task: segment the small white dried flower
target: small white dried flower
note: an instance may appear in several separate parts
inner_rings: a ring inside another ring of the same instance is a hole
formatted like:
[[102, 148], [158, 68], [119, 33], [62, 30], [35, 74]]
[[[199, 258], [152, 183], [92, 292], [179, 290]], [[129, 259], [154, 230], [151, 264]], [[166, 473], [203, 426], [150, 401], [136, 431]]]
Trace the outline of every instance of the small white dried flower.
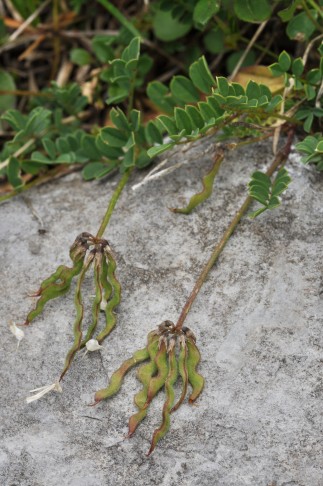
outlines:
[[96, 339], [90, 339], [90, 340], [86, 342], [86, 348], [87, 348], [83, 356], [83, 358], [84, 358], [86, 354], [90, 351], [91, 352], [101, 349], [103, 349], [103, 346], [100, 345]]
[[45, 395], [51, 391], [56, 391], [60, 393], [62, 393], [62, 388], [59, 382], [57, 380], [55, 383], [31, 390], [30, 393], [39, 392], [34, 395], [26, 398], [26, 401], [28, 404], [41, 398]]
[[102, 348], [103, 348], [103, 346], [99, 344], [97, 340], [95, 339], [90, 339], [86, 344], [87, 351], [91, 351], [90, 352], [98, 350]]
[[9, 328], [12, 333], [16, 338], [18, 340], [17, 347], [18, 349], [21, 340], [24, 338], [24, 334], [23, 330], [18, 327], [17, 326], [14, 322], [11, 322]]

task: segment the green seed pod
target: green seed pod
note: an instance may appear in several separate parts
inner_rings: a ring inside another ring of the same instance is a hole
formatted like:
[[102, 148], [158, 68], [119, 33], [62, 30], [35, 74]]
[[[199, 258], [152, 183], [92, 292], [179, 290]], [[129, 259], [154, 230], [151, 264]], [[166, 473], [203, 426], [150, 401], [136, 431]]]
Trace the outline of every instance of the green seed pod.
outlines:
[[99, 334], [96, 338], [100, 345], [104, 340], [110, 333], [114, 327], [116, 323], [116, 316], [114, 310], [120, 302], [121, 298], [121, 287], [115, 275], [116, 263], [110, 252], [105, 252], [108, 267], [107, 272], [108, 281], [113, 289], [113, 293], [112, 297], [108, 302], [105, 310], [106, 318], [106, 325], [104, 329]]
[[[64, 265], [60, 265], [53, 274], [42, 282], [39, 290], [36, 295], [42, 294], [44, 290], [52, 284], [62, 284], [62, 287], [66, 283], [81, 271], [82, 266], [80, 264], [81, 261], [83, 263], [87, 249], [85, 246], [80, 248], [75, 248], [74, 252], [75, 254], [71, 255], [71, 250], [70, 252], [70, 256], [74, 264], [72, 268], [68, 267]], [[76, 254], [75, 252], [77, 250]]]
[[155, 430], [152, 439], [150, 448], [147, 455], [150, 455], [153, 451], [158, 442], [165, 436], [169, 429], [170, 425], [170, 416], [174, 401], [175, 398], [174, 385], [176, 383], [178, 375], [178, 369], [176, 357], [175, 352], [175, 348], [172, 348], [169, 352], [168, 360], [169, 368], [168, 375], [165, 383], [165, 387], [166, 399], [163, 408], [162, 416], [163, 418], [162, 423], [159, 428]]
[[[39, 315], [43, 310], [45, 305], [48, 301], [58, 297], [62, 296], [67, 293], [70, 287], [73, 277], [77, 275], [81, 272], [83, 265], [83, 259], [76, 262], [72, 268], [67, 267], [63, 266], [58, 267], [57, 271], [53, 275], [41, 283], [40, 297], [37, 302], [35, 308], [30, 311], [27, 316], [25, 323], [27, 325]], [[47, 283], [55, 277], [55, 281], [54, 279], [51, 283]], [[60, 283], [54, 283], [58, 281]]]
[[200, 353], [193, 339], [187, 338], [188, 355], [187, 362], [188, 379], [192, 387], [192, 393], [189, 398], [189, 403], [192, 404], [198, 397], [202, 391], [204, 386], [204, 378], [198, 373], [197, 373], [196, 369], [200, 361]]
[[82, 300], [81, 288], [85, 275], [91, 264], [94, 258], [94, 253], [90, 253], [89, 257], [87, 259], [79, 276], [77, 283], [74, 301], [76, 312], [76, 317], [73, 328], [74, 334], [74, 342], [67, 355], [65, 360], [65, 364], [62, 372], [60, 376], [59, 381], [61, 381], [69, 368], [73, 360], [76, 353], [80, 348], [82, 340], [82, 324], [83, 318], [84, 308]]
[[123, 362], [119, 369], [115, 371], [112, 375], [108, 386], [104, 389], [97, 391], [94, 399], [96, 404], [103, 400], [111, 397], [116, 394], [119, 390], [122, 384], [124, 378], [127, 372], [131, 369], [138, 363], [142, 362], [149, 358], [149, 354], [146, 347], [138, 351], [133, 354], [133, 356], [127, 360]]
[[158, 351], [158, 337], [156, 336], [155, 340], [152, 341], [147, 347], [150, 359], [150, 362], [141, 366], [138, 370], [137, 377], [141, 382], [143, 384], [143, 388], [136, 394], [134, 399], [135, 403], [140, 410], [143, 407], [147, 400], [147, 396], [149, 383], [151, 379], [157, 371], [157, 367], [155, 363], [155, 358]]
[[98, 323], [101, 303], [102, 299], [102, 286], [101, 282], [102, 264], [102, 253], [97, 253], [95, 258], [94, 271], [94, 276], [95, 288], [96, 292], [95, 297], [93, 304], [92, 311], [92, 322], [89, 327], [87, 331], [86, 336], [82, 342], [81, 347], [82, 349], [86, 344], [92, 337], [94, 333]]
[[180, 350], [178, 360], [178, 365], [179, 373], [181, 377], [182, 381], [182, 392], [180, 397], [176, 404], [172, 407], [171, 413], [172, 413], [178, 409], [183, 402], [185, 398], [187, 392], [188, 382], [187, 357], [188, 352], [186, 343], [184, 339], [180, 341]]
[[224, 158], [223, 154], [218, 154], [215, 158], [213, 166], [209, 172], [202, 178], [203, 187], [202, 191], [192, 196], [187, 206], [182, 208], [171, 208], [172, 211], [177, 213], [190, 214], [193, 209], [210, 197], [213, 191], [213, 186], [214, 180], [219, 170], [221, 164]]
[[164, 341], [162, 341], [158, 351], [155, 358], [155, 365], [156, 363], [158, 374], [151, 379], [148, 387], [147, 398], [146, 404], [143, 406], [148, 406], [152, 400], [163, 386], [167, 377], [168, 373], [168, 367], [167, 352], [166, 345]]
[[33, 294], [36, 296], [39, 295], [49, 286], [54, 283], [61, 278], [61, 274], [65, 268], [68, 268], [66, 266], [62, 265], [60, 265], [53, 274], [48, 277], [47, 279], [43, 280], [37, 293]]
[[[140, 404], [141, 408], [138, 412], [130, 417], [128, 425], [128, 436], [130, 437], [135, 431], [139, 424], [143, 421], [147, 414], [149, 405], [154, 397], [162, 387], [164, 385], [168, 371], [167, 354], [165, 342], [163, 340], [159, 349], [158, 348], [158, 336], [157, 339], [157, 352], [154, 359], [155, 368], [152, 367], [153, 373], [158, 372], [156, 376], [151, 375], [149, 382], [144, 384], [144, 389], [136, 395], [135, 399], [136, 405]], [[152, 341], [151, 347], [148, 345], [151, 362], [154, 352], [152, 347], [156, 345], [156, 341]], [[145, 402], [143, 402], [145, 397]]]
[[106, 259], [107, 258], [102, 258], [101, 279], [101, 284], [103, 291], [103, 300], [107, 303], [111, 296], [113, 291], [112, 287], [108, 280], [108, 265]]

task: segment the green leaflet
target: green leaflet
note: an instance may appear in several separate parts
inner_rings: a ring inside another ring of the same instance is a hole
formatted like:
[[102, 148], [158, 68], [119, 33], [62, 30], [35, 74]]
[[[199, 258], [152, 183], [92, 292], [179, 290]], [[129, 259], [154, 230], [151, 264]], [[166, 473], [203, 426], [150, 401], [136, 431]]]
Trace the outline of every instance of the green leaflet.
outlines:
[[222, 154], [218, 154], [215, 159], [214, 163], [211, 170], [204, 176], [202, 180], [203, 186], [203, 190], [192, 197], [189, 202], [187, 206], [183, 208], [170, 208], [170, 210], [176, 213], [190, 214], [193, 209], [210, 197], [213, 191], [213, 186], [214, 180], [218, 172], [224, 157]]

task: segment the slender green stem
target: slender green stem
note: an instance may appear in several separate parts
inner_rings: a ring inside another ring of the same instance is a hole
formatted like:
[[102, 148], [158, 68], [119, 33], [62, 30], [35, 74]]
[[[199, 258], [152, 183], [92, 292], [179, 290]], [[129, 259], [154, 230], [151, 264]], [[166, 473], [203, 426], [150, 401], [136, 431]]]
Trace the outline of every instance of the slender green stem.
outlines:
[[101, 238], [103, 235], [112, 215], [113, 211], [122, 191], [126, 184], [133, 169], [132, 167], [131, 169], [129, 169], [125, 172], [120, 180], [118, 185], [113, 194], [111, 198], [106, 212], [99, 229], [96, 236], [97, 238]]
[[323, 17], [323, 13], [321, 7], [319, 5], [318, 6], [314, 0], [307, 0], [309, 4], [314, 8], [312, 9], [315, 9], [321, 17]]
[[[203, 268], [201, 273], [197, 280], [193, 289], [183, 308], [176, 325], [176, 330], [181, 330], [193, 303], [208, 275], [235, 229], [241, 219], [248, 209], [253, 200], [249, 195], [236, 213], [222, 237], [220, 241], [214, 249], [209, 259]], [[284, 164], [286, 161], [290, 152], [292, 142], [294, 135], [294, 129], [291, 129], [288, 135], [287, 142], [283, 149], [279, 152], [266, 172], [268, 176], [271, 176], [279, 166]]]
[[122, 25], [130, 32], [136, 37], [138, 37], [137, 36], [141, 38], [141, 34], [140, 33], [132, 23], [128, 21], [126, 17], [122, 14], [118, 8], [113, 5], [110, 1], [106, 0], [98, 0], [99, 3], [109, 11], [111, 15], [117, 19], [120, 23]]
[[[264, 47], [261, 45], [257, 43], [254, 43], [254, 47], [261, 52], [271, 57], [276, 60], [277, 60], [277, 54], [269, 49]], [[240, 36], [239, 39], [240, 40], [246, 44], [248, 44], [250, 41], [251, 40], [243, 36]]]
[[301, 3], [307, 16], [309, 19], [311, 21], [318, 31], [322, 33], [323, 32], [323, 28], [322, 27], [313, 16], [311, 10], [309, 9], [307, 4], [305, 0], [302, 0]]

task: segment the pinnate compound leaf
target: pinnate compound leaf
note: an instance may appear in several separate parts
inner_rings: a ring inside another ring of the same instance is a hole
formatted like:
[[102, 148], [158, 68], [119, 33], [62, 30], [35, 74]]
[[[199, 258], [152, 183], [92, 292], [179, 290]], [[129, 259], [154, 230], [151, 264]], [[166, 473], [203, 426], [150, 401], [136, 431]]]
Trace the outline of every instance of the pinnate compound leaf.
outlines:
[[281, 204], [279, 197], [287, 188], [291, 181], [289, 174], [285, 168], [281, 168], [278, 172], [273, 182], [272, 183], [269, 176], [259, 171], [254, 172], [249, 183], [249, 195], [254, 199], [261, 203], [262, 207], [254, 212], [248, 215], [253, 219], [263, 212], [268, 209], [271, 210], [277, 207]]

